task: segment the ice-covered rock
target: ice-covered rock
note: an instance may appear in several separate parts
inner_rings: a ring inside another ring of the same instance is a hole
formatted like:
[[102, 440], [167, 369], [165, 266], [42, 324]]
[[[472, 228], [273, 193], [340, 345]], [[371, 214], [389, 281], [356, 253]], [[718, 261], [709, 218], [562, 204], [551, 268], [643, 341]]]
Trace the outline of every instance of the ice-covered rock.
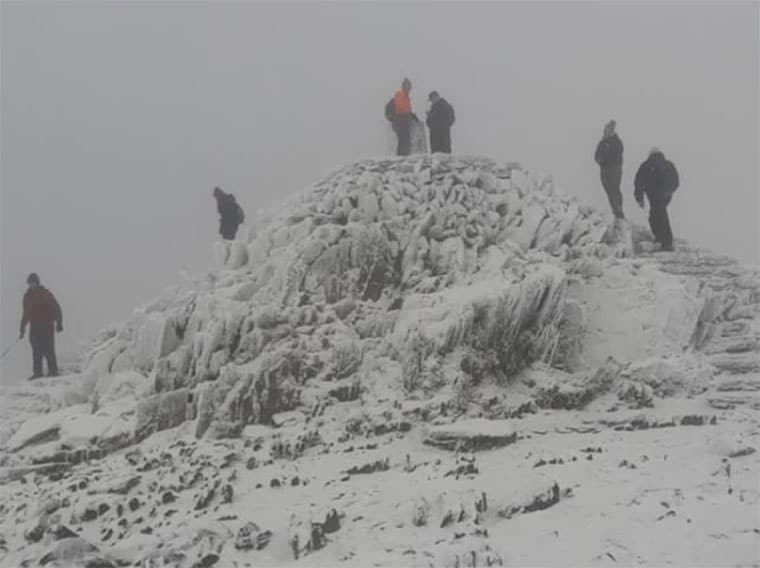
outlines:
[[[551, 177], [532, 173], [513, 163], [502, 167], [488, 159], [416, 154], [408, 157], [360, 161], [335, 171], [305, 191], [291, 197], [281, 210], [258, 222], [249, 239], [214, 243], [215, 269], [204, 278], [187, 278], [185, 284], [170, 289], [111, 331], [92, 350], [83, 367], [98, 376], [98, 397], [107, 399], [122, 395], [139, 399], [136, 430], [138, 438], [192, 418], [196, 435], [237, 436], [250, 423], [271, 424], [275, 416], [302, 406], [307, 413], [321, 396], [344, 403], [402, 387], [431, 396], [436, 389], [454, 389], [461, 403], [466, 382], [442, 370], [457, 369], [465, 351], [481, 353], [484, 375], [503, 384], [533, 362], [581, 365], [584, 359], [569, 335], [584, 330], [585, 319], [567, 306], [568, 274], [602, 275], [607, 258], [620, 256], [603, 218], [557, 189]], [[682, 331], [698, 322], [702, 307], [682, 300], [683, 287], [657, 291], [665, 310], [657, 312], [658, 324], [675, 343], [687, 345], [692, 335]], [[393, 367], [392, 379], [380, 378], [363, 362], [384, 360]], [[623, 286], [635, 275], [620, 268], [609, 272], [609, 284]], [[422, 125], [413, 134], [417, 149], [425, 139]], [[127, 370], [141, 373], [125, 379]]]

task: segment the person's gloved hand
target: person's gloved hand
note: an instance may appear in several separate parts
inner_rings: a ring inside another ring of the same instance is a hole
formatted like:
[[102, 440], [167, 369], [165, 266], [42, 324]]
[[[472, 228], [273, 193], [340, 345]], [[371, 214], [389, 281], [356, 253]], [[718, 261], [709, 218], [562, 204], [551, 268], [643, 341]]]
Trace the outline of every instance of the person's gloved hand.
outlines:
[[22, 328], [21, 327], [20, 332], [19, 339], [23, 339], [25, 334], [25, 330]]
[[63, 329], [62, 322], [58, 321], [60, 322], [57, 322], [56, 331], [59, 333], [63, 331]]
[[643, 197], [641, 198], [636, 200], [639, 207], [643, 209], [645, 206], [644, 200]]

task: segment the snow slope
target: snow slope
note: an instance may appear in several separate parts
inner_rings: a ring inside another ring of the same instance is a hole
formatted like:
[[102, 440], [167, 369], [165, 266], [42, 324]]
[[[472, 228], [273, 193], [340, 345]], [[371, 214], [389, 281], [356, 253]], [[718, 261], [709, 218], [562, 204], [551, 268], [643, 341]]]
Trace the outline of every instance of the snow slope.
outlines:
[[680, 243], [676, 254], [654, 253], [646, 231], [620, 223], [608, 226], [603, 215], [579, 203], [548, 177], [477, 157], [420, 156], [362, 161], [338, 170], [256, 225], [249, 238], [215, 245], [213, 270], [180, 283], [96, 339], [78, 374], [19, 386], [3, 395], [0, 564], [119, 565], [239, 566], [252, 565], [405, 565], [438, 566], [643, 564], [756, 565], [758, 561], [758, 322], [758, 271]]

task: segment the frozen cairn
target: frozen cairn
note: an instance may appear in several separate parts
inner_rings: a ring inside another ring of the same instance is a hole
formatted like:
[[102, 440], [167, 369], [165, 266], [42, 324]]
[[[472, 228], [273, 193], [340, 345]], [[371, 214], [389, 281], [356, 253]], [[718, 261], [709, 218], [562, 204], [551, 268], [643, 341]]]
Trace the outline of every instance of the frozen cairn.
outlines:
[[[99, 377], [115, 369], [150, 374], [156, 390], [138, 395], [165, 395], [182, 387], [190, 394], [186, 415], [195, 421], [196, 436], [237, 436], [248, 423], [268, 424], [274, 415], [301, 405], [301, 390], [321, 381], [354, 381], [366, 355], [390, 356], [402, 366], [401, 381], [408, 393], [420, 389], [429, 395], [451, 383], [454, 375], [444, 370], [458, 366], [464, 352], [474, 353], [482, 363], [476, 374], [506, 381], [532, 362], [565, 361], [573, 346], [565, 340], [578, 325], [569, 325], [565, 305], [566, 275], [585, 259], [615, 252], [602, 242], [607, 229], [603, 219], [559, 190], [548, 176], [533, 174], [513, 163], [502, 166], [483, 158], [417, 154], [407, 157], [360, 161], [337, 170], [289, 200], [280, 210], [257, 221], [249, 239], [217, 246], [217, 265], [205, 277], [189, 278], [138, 311], [127, 322], [104, 333], [86, 358], [85, 366]], [[179, 423], [180, 407], [159, 414], [156, 399], [144, 402], [139, 437]], [[353, 393], [330, 395], [331, 385], [322, 398], [353, 400]], [[481, 379], [463, 370], [464, 383], [476, 385]]]

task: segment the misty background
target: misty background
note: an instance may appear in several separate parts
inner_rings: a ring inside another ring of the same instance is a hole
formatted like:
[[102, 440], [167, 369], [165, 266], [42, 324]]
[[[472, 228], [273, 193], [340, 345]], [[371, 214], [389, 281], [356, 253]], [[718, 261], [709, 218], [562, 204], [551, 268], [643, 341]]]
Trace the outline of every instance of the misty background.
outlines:
[[[518, 160], [531, 169], [552, 173], [556, 181], [585, 202], [610, 212], [592, 155], [606, 121], [615, 117], [625, 148], [623, 186], [625, 214], [636, 223], [647, 223], [632, 197], [634, 172], [652, 146], [659, 146], [680, 171], [681, 185], [669, 210], [675, 236], [752, 263], [758, 263], [759, 182], [758, 177], [758, 2], [670, 3], [619, 2], [449, 3], [77, 2], [3, 2], [0, 14], [0, 121], [0, 343], [3, 348], [16, 341], [26, 276], [35, 270], [63, 305], [65, 332], [57, 337], [59, 358], [179, 280], [179, 270], [203, 271], [209, 267], [218, 221], [211, 190], [216, 184], [235, 194], [249, 217], [312, 183], [339, 165], [385, 152], [387, 128], [382, 109], [405, 75], [411, 77], [413, 109], [423, 118], [428, 91], [436, 89], [456, 108], [457, 120], [452, 132], [454, 153], [481, 154], [502, 162]], [[1, 364], [2, 381], [21, 380], [31, 374], [31, 354], [26, 339]]]

